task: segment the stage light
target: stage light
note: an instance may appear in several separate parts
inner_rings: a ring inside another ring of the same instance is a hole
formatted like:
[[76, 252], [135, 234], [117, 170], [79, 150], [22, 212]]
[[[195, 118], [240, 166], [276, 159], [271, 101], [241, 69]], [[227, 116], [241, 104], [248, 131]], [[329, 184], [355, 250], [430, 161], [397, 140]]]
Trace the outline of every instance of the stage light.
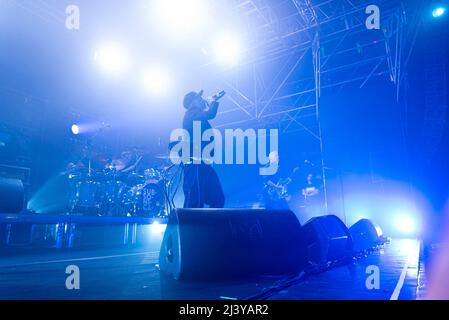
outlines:
[[446, 8], [442, 7], [438, 7], [434, 9], [432, 13], [433, 17], [436, 18], [440, 17], [444, 15], [446, 11]]
[[154, 221], [150, 226], [151, 233], [154, 234], [159, 234], [164, 233], [167, 227], [167, 225], [166, 224], [162, 224], [157, 221]]
[[216, 38], [216, 42], [214, 50], [215, 55], [217, 62], [227, 65], [231, 66], [235, 66], [240, 61], [241, 55], [240, 40], [235, 36], [230, 34], [226, 34]]
[[376, 225], [375, 227], [378, 237], [382, 237], [384, 235], [383, 231], [381, 227]]
[[152, 11], [158, 24], [162, 26], [167, 30], [173, 33], [181, 33], [183, 34], [190, 33], [198, 29], [204, 22], [207, 17], [207, 3], [203, 0], [158, 0], [153, 2]]
[[395, 219], [395, 226], [396, 228], [401, 234], [406, 235], [414, 235], [418, 232], [417, 224], [415, 220], [411, 215], [403, 214], [399, 214]]
[[153, 95], [161, 95], [165, 94], [168, 90], [171, 84], [171, 78], [168, 71], [164, 68], [159, 66], [155, 66], [149, 68], [145, 70], [142, 76], [142, 86], [144, 90]]
[[94, 59], [102, 69], [106, 72], [110, 74], [120, 74], [125, 71], [128, 65], [128, 56], [126, 51], [120, 45], [116, 44], [109, 44], [100, 47], [95, 53]]
[[80, 133], [80, 128], [77, 124], [73, 124], [71, 128], [71, 131], [73, 135], [79, 135]]

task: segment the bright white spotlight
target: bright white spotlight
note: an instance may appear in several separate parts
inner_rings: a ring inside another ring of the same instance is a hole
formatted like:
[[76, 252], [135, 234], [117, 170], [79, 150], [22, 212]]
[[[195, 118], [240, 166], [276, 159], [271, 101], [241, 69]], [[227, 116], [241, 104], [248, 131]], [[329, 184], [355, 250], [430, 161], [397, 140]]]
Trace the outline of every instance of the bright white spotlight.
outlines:
[[71, 131], [73, 135], [77, 135], [80, 134], [80, 128], [77, 124], [73, 124], [71, 128]]
[[157, 221], [155, 221], [150, 225], [151, 233], [154, 234], [159, 234], [164, 233], [167, 227], [167, 225], [166, 224], [162, 224]]
[[217, 37], [215, 46], [214, 51], [217, 62], [227, 65], [231, 66], [235, 66], [239, 61], [241, 57], [240, 39], [237, 37], [229, 34], [225, 34], [220, 37]]
[[205, 0], [157, 0], [153, 2], [152, 10], [158, 23], [159, 24], [169, 31], [175, 33], [181, 33], [183, 34], [190, 33], [198, 29], [204, 22], [207, 16], [207, 4]]
[[169, 72], [165, 68], [158, 66], [154, 66], [147, 69], [142, 76], [142, 86], [144, 90], [151, 94], [156, 95], [161, 95], [165, 94], [168, 90], [171, 84], [171, 78]]
[[128, 56], [126, 51], [120, 45], [116, 44], [109, 44], [101, 47], [95, 52], [94, 58], [101, 68], [108, 73], [113, 74], [120, 74], [124, 72], [128, 65]]
[[445, 14], [446, 8], [442, 7], [437, 7], [439, 8], [435, 8], [432, 13], [433, 17], [437, 18], [443, 16]]
[[382, 237], [383, 235], [383, 231], [381, 227], [379, 226], [375, 226], [375, 227], [378, 237]]
[[417, 225], [415, 219], [409, 215], [403, 214], [396, 216], [395, 222], [395, 226], [399, 232], [405, 235], [411, 235], [415, 234], [418, 230], [417, 229]]

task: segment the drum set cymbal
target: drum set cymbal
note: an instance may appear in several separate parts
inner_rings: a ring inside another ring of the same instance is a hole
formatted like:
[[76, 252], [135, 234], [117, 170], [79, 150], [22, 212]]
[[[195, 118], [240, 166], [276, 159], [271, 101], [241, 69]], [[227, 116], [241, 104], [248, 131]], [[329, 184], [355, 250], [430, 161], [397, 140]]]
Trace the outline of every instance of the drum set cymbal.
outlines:
[[124, 216], [155, 217], [165, 217], [169, 210], [165, 191], [171, 180], [167, 175], [170, 157], [166, 155], [158, 155], [150, 158], [153, 165], [143, 163], [144, 156], [149, 157], [144, 153], [142, 148], [132, 147], [121, 153], [119, 157], [113, 158], [104, 153], [100, 153], [85, 149], [80, 159], [76, 162], [71, 162], [61, 174], [67, 176], [70, 187], [69, 213], [100, 216]]

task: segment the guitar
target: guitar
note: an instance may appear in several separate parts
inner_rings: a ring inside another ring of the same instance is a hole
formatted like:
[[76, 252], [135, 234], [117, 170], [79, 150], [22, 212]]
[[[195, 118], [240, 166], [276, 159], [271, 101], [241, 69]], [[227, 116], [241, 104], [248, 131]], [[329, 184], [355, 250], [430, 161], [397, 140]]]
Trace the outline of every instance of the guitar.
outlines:
[[[314, 200], [319, 198], [321, 192], [319, 186], [311, 180], [308, 180], [308, 181], [307, 185], [302, 188], [301, 193], [303, 197], [304, 202], [305, 206], [313, 202]], [[317, 177], [315, 178], [319, 179], [321, 178]]]
[[299, 167], [296, 167], [288, 177], [284, 179], [281, 178], [277, 183], [272, 182], [271, 180], [264, 183], [264, 191], [267, 196], [272, 200], [276, 200], [275, 201], [284, 199], [287, 200], [291, 197], [290, 196], [288, 192], [288, 185], [293, 181], [291, 177], [298, 171], [299, 171]]
[[303, 196], [305, 201], [309, 200], [308, 199], [313, 197], [319, 195], [319, 189], [314, 186], [310, 186], [312, 187], [309, 187], [302, 189], [302, 194]]

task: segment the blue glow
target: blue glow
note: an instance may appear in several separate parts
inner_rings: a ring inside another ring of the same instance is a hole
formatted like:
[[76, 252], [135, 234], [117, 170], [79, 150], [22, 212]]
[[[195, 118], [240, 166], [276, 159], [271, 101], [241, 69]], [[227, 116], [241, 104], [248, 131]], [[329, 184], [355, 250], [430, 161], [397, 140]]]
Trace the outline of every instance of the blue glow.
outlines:
[[433, 17], [437, 18], [443, 16], [445, 14], [446, 10], [446, 8], [442, 7], [437, 7], [439, 8], [435, 8], [432, 13]]
[[171, 85], [171, 78], [169, 72], [164, 68], [159, 66], [155, 66], [147, 69], [144, 73], [142, 77], [142, 86], [145, 91], [153, 95], [162, 95], [166, 93], [169, 89]]
[[401, 214], [397, 215], [394, 221], [395, 226], [398, 231], [402, 234], [407, 236], [411, 236], [415, 235], [418, 231], [418, 224], [415, 218], [410, 215], [406, 214]]
[[375, 226], [375, 227], [378, 237], [382, 237], [384, 235], [383, 232], [383, 231], [380, 226]]
[[153, 19], [159, 26], [173, 34], [179, 34], [181, 35], [192, 34], [203, 26], [208, 16], [208, 12], [207, 1], [201, 0], [157, 0], [152, 2], [150, 10], [153, 14]]
[[129, 62], [128, 54], [124, 48], [118, 44], [113, 43], [100, 46], [95, 53], [94, 58], [95, 61], [100, 67], [103, 71], [109, 74], [118, 75], [124, 73], [127, 68], [128, 68]]
[[73, 124], [71, 128], [71, 130], [72, 134], [76, 135], [80, 134], [80, 128], [77, 124]]
[[152, 234], [161, 234], [165, 232], [167, 226], [166, 224], [162, 224], [157, 221], [155, 221], [150, 225], [150, 229]]
[[217, 41], [214, 50], [216, 61], [224, 65], [231, 66], [235, 66], [240, 62], [242, 52], [239, 38], [233, 34], [227, 33], [217, 37]]

